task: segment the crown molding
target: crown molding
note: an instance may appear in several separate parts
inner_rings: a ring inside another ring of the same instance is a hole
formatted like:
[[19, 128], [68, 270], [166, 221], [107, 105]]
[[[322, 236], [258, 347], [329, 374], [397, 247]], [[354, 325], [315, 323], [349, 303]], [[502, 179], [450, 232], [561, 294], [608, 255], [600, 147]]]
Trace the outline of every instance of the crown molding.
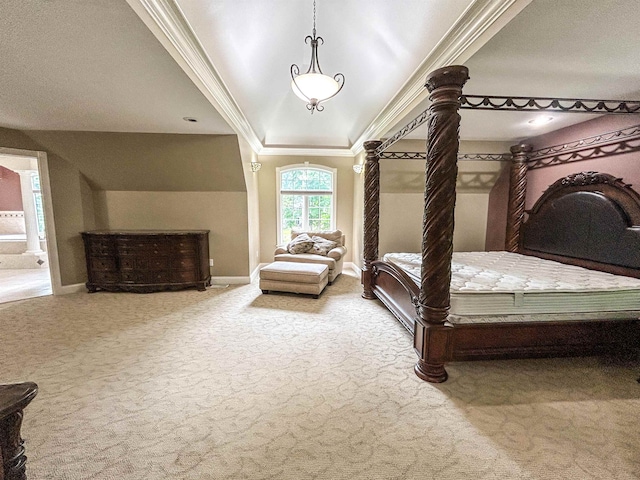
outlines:
[[181, 10], [174, 0], [127, 0], [127, 2], [175, 60], [238, 135], [242, 136], [256, 153], [260, 152], [264, 147], [215, 68]]
[[428, 73], [435, 69], [452, 64], [464, 62], [533, 0], [477, 0], [472, 3], [392, 99], [364, 131], [350, 149], [281, 147], [270, 147], [263, 145], [215, 68], [175, 0], [126, 0], [131, 7], [236, 133], [247, 142], [255, 153], [268, 156], [277, 155], [321, 156], [353, 157], [363, 151], [363, 142], [379, 138], [401, 119], [403, 114], [413, 108], [427, 97], [424, 81]]
[[354, 143], [351, 149], [353, 156], [363, 151], [365, 141], [379, 138], [401, 120], [402, 115], [414, 108], [428, 96], [425, 86], [425, 79], [429, 72], [448, 65], [464, 63], [494, 35], [528, 5], [533, 0], [477, 0], [471, 4], [430, 53], [402, 87]]
[[261, 156], [311, 156], [320, 157], [324, 156], [331, 157], [353, 157], [354, 155], [350, 149], [346, 148], [336, 148], [294, 147], [278, 146], [280, 147], [264, 147], [257, 153]]

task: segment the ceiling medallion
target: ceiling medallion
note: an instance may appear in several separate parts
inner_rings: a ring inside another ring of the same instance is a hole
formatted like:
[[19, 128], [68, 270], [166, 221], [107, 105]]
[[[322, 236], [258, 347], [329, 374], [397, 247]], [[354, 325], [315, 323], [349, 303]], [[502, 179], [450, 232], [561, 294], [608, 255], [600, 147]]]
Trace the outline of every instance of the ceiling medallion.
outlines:
[[290, 70], [292, 79], [291, 86], [295, 94], [301, 99], [307, 102], [306, 108], [313, 114], [315, 110], [320, 111], [324, 111], [324, 106], [320, 104], [335, 96], [344, 86], [345, 79], [343, 73], [337, 73], [333, 77], [323, 74], [319, 63], [317, 50], [319, 42], [324, 43], [323, 37], [316, 36], [316, 1], [314, 0], [313, 5], [313, 25], [312, 36], [305, 37], [305, 43], [310, 43], [311, 47], [311, 59], [309, 68], [304, 74], [300, 74], [300, 68], [295, 64], [292, 65]]

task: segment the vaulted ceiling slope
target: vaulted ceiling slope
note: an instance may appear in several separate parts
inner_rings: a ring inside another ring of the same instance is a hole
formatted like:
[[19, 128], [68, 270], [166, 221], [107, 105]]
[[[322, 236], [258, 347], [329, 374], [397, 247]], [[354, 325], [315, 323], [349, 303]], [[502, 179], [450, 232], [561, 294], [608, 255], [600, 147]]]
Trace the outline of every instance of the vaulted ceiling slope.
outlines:
[[[290, 89], [290, 66], [294, 63], [305, 69], [311, 53], [304, 39], [312, 30], [312, 0], [71, 0], [3, 0], [0, 4], [0, 126], [18, 129], [227, 134], [238, 133], [259, 154], [306, 154], [350, 156], [361, 151], [364, 140], [385, 137], [429, 105], [423, 82], [428, 71], [449, 64], [466, 64], [472, 75], [464, 91], [471, 93], [633, 99], [640, 95], [640, 30], [635, 25], [637, 0], [561, 0], [317, 0], [317, 32], [325, 41], [318, 51], [324, 73], [344, 73], [346, 87], [325, 105], [325, 110], [311, 115]], [[526, 114], [464, 112], [461, 133], [467, 139], [512, 141], [545, 131], [531, 132]], [[546, 131], [589, 118], [571, 114], [548, 124]], [[199, 122], [185, 122], [183, 117], [195, 117]]]
[[[204, 96], [124, 0], [1, 0], [0, 8], [0, 126], [28, 130], [70, 130], [130, 132], [233, 134], [233, 130]], [[198, 123], [184, 122], [185, 116], [198, 118]]]

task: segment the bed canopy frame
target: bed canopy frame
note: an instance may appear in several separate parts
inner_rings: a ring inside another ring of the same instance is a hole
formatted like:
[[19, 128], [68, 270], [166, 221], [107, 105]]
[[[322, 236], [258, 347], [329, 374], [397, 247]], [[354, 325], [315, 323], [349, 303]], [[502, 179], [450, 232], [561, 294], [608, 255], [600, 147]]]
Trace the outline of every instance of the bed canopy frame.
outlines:
[[[517, 325], [477, 325], [455, 331], [449, 320], [451, 271], [457, 168], [458, 160], [487, 160], [510, 161], [510, 182], [505, 251], [538, 254], [522, 248], [521, 232], [525, 216], [526, 172], [530, 169], [640, 149], [640, 125], [533, 152], [531, 145], [523, 144], [512, 146], [510, 155], [481, 154], [459, 155], [460, 109], [576, 112], [614, 114], [640, 113], [640, 101], [601, 100], [463, 95], [461, 90], [469, 77], [467, 67], [451, 66], [433, 71], [426, 80], [431, 106], [386, 141], [368, 141], [364, 143], [366, 154], [364, 184], [363, 298], [381, 300], [414, 336], [414, 348], [419, 358], [414, 371], [421, 379], [431, 382], [443, 382], [448, 378], [444, 363], [455, 360], [561, 355], [600, 352], [607, 346], [619, 346], [621, 341], [637, 336], [637, 323], [604, 321], [600, 322], [563, 324], [556, 322]], [[418, 287], [404, 271], [378, 259], [380, 193], [380, 174], [379, 159], [426, 159], [425, 201], [423, 223], [421, 280]], [[640, 196], [618, 179], [588, 172], [574, 181], [577, 186], [609, 184], [636, 215], [640, 213]], [[392, 145], [425, 122], [428, 127], [426, 155], [418, 152], [384, 152]], [[614, 268], [613, 272], [640, 277], [640, 264], [627, 269]], [[596, 269], [608, 270], [607, 263], [586, 265]], [[494, 341], [499, 334], [516, 340], [506, 342]], [[535, 339], [542, 335], [549, 340], [540, 345]], [[566, 342], [565, 337], [577, 336], [578, 340]], [[565, 184], [561, 182], [550, 191], [557, 191]], [[640, 225], [640, 219], [634, 218], [634, 225]]]

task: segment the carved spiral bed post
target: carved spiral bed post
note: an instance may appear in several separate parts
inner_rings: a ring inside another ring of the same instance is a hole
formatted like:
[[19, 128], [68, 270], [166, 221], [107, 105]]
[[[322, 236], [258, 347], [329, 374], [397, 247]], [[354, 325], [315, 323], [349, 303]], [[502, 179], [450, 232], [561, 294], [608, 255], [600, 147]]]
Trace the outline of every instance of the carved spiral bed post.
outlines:
[[373, 273], [371, 263], [378, 259], [379, 233], [380, 180], [379, 159], [376, 149], [381, 145], [382, 141], [367, 141], [363, 143], [366, 151], [365, 173], [364, 180], [364, 218], [365, 220], [363, 230], [364, 243], [363, 250], [363, 267], [362, 274], [363, 292], [362, 297], [366, 299], [374, 299], [376, 298], [372, 290], [372, 277]]
[[512, 159], [510, 167], [510, 178], [508, 210], [506, 236], [505, 241], [505, 250], [511, 252], [518, 252], [520, 240], [520, 229], [524, 219], [524, 215], [526, 195], [527, 179], [526, 180], [528, 155], [532, 150], [532, 146], [528, 144], [519, 144], [511, 147]]
[[469, 77], [467, 68], [463, 66], [450, 66], [433, 71], [427, 78], [426, 85], [430, 93], [431, 105], [429, 109], [424, 219], [423, 226], [421, 286], [418, 309], [418, 318], [415, 325], [414, 346], [419, 358], [414, 371], [421, 379], [431, 382], [443, 382], [448, 378], [444, 365], [450, 356], [451, 325], [446, 322], [450, 306], [451, 263], [453, 247], [454, 209], [455, 205], [460, 116], [458, 112], [463, 86]]

